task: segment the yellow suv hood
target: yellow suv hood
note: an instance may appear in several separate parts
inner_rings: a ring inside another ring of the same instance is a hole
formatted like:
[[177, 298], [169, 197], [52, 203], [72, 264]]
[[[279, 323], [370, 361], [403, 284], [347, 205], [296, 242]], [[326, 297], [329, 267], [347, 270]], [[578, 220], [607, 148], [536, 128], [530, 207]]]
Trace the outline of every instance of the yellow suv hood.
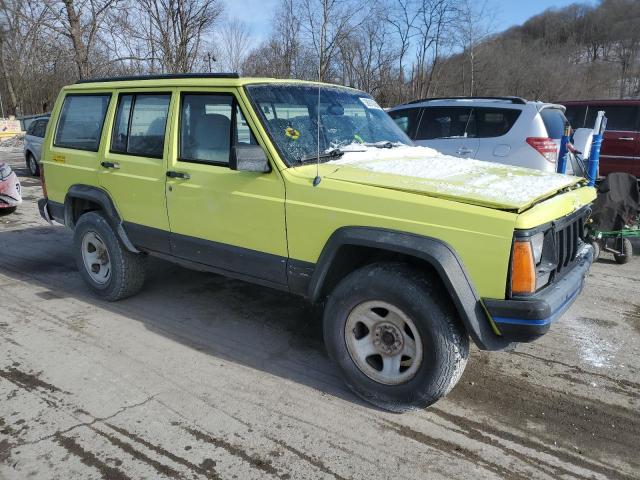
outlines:
[[390, 149], [366, 147], [354, 145], [349, 147], [342, 158], [329, 162], [323, 170], [331, 172], [326, 174], [328, 178], [445, 198], [465, 203], [519, 212], [542, 200], [554, 196], [558, 191], [577, 184], [584, 180], [577, 177], [482, 161], [458, 158], [441, 154], [430, 148], [420, 147], [398, 146]]

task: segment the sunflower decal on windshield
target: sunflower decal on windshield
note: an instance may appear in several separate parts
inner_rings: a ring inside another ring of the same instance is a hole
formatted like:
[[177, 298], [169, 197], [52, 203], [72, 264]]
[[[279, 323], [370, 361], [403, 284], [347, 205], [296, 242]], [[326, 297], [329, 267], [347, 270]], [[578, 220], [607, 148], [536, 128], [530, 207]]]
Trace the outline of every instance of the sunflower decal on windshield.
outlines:
[[297, 140], [300, 136], [300, 132], [292, 127], [287, 127], [285, 130], [285, 135], [293, 140]]

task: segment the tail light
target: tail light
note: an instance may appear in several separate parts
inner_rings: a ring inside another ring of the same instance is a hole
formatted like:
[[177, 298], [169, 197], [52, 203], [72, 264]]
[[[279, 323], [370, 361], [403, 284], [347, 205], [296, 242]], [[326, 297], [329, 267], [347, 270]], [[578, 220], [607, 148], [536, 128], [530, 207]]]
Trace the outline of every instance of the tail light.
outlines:
[[557, 144], [550, 138], [544, 137], [527, 137], [526, 142], [545, 158], [545, 159], [551, 163], [557, 163], [558, 148]]
[[44, 169], [44, 164], [42, 161], [40, 164], [40, 176], [43, 195], [46, 199], [48, 197], [47, 192], [45, 180]]

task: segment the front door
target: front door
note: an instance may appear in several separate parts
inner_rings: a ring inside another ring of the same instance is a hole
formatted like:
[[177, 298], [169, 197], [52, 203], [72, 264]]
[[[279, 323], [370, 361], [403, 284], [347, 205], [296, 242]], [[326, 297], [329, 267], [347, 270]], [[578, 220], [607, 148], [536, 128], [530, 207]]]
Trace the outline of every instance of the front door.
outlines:
[[108, 192], [125, 223], [124, 228], [134, 245], [163, 253], [169, 253], [169, 228], [165, 195], [166, 173], [166, 160], [169, 149], [166, 141], [168, 120], [171, 110], [171, 103], [173, 94], [171, 90], [154, 92], [142, 89], [119, 92], [117, 104], [110, 127], [108, 141], [103, 158], [100, 163], [99, 181], [101, 186]]
[[226, 272], [232, 272], [277, 285], [286, 286], [286, 265], [287, 251], [284, 202], [285, 198], [284, 182], [276, 169], [266, 173], [232, 171], [229, 167], [230, 148], [236, 145], [261, 144], [261, 139], [256, 139], [250, 118], [235, 89], [220, 88], [215, 90], [185, 89], [180, 94], [178, 113], [175, 119], [172, 145], [176, 146], [170, 158], [166, 193], [173, 256], [211, 266]]

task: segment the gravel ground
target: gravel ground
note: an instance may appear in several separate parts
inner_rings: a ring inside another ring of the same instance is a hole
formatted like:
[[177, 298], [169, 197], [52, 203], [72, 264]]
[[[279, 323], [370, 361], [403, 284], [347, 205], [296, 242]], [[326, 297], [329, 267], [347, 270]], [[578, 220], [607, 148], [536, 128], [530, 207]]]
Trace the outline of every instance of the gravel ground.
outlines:
[[213, 275], [193, 272], [159, 261], [152, 261], [150, 278], [141, 294], [113, 305], [94, 299], [83, 286], [72, 259], [70, 233], [61, 227], [51, 227], [39, 218], [35, 201], [41, 194], [38, 179], [25, 177], [21, 154], [0, 152], [0, 157], [19, 167], [25, 202], [15, 214], [0, 219], [0, 479], [136, 479], [140, 478], [285, 479], [449, 479], [453, 478], [620, 479], [640, 478], [638, 443], [640, 436], [640, 260], [619, 267], [606, 257], [594, 265], [584, 293], [566, 315], [538, 343], [521, 345], [513, 352], [486, 353], [473, 349], [465, 375], [450, 395], [428, 410], [399, 415], [381, 412], [361, 402], [347, 390], [323, 350], [318, 311], [294, 296]]

